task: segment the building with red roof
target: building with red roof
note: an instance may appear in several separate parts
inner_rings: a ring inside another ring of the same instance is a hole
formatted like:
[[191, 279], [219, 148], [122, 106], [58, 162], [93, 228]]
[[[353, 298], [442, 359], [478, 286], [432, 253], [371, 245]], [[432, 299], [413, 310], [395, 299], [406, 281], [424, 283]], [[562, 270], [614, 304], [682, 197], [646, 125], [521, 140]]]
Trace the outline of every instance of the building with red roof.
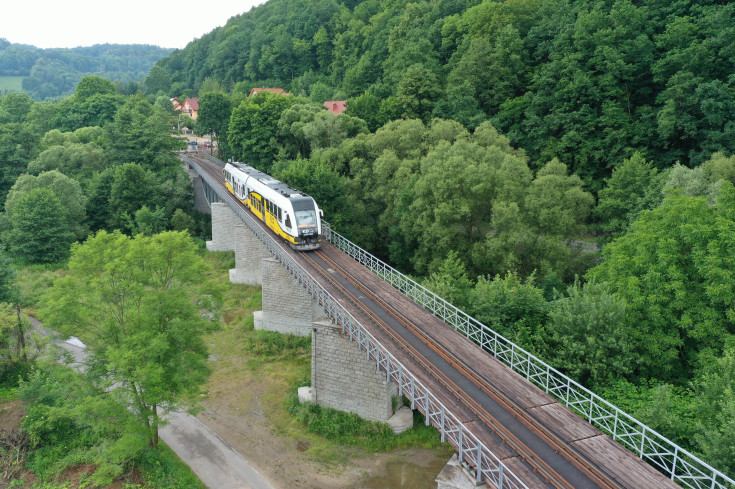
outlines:
[[346, 101], [342, 100], [343, 101], [326, 101], [323, 105], [331, 112], [335, 114], [340, 114], [346, 110]]

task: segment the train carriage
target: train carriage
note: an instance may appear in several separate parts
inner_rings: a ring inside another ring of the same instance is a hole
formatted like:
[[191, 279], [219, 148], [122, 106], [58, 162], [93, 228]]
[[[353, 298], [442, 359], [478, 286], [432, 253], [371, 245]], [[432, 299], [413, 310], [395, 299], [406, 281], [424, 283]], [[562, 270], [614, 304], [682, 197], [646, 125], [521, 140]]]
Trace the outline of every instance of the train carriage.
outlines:
[[223, 171], [226, 181], [227, 189], [239, 200], [249, 208], [251, 212], [276, 234], [289, 243], [293, 249], [302, 251], [319, 249], [323, 238], [321, 224], [322, 213], [313, 198], [244, 163], [234, 162], [226, 165]]

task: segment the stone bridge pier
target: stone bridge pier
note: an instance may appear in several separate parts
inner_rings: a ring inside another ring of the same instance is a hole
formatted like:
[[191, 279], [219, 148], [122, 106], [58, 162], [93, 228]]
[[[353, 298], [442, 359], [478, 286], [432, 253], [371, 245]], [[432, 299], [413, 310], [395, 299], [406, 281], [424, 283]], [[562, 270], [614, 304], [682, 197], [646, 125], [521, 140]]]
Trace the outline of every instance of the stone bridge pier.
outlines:
[[[312, 352], [311, 385], [299, 389], [299, 400], [313, 402], [323, 406], [355, 413], [364, 419], [388, 423], [397, 434], [412, 427], [413, 413], [408, 407], [400, 407], [397, 387], [387, 379], [348, 336], [342, 333], [341, 328], [330, 321], [321, 307], [267, 250], [247, 225], [243, 223], [225, 202], [210, 202], [199, 176], [192, 175], [197, 209], [212, 215], [212, 240], [206, 242], [208, 251], [235, 251], [236, 268], [230, 270], [230, 280], [234, 283], [242, 283], [262, 286], [262, 310], [254, 312], [255, 328], [287, 334], [311, 336]], [[455, 454], [436, 479], [437, 489], [466, 489], [488, 487], [483, 484], [477, 484], [471, 474], [461, 466]]]
[[262, 310], [254, 312], [255, 329], [312, 337], [312, 385], [300, 389], [300, 398], [332, 408], [356, 413], [365, 419], [390, 423], [396, 433], [412, 427], [412, 411], [407, 408], [398, 409], [401, 405], [397, 389], [357, 347], [342, 330], [328, 319], [324, 310], [285, 268], [265, 248], [248, 226], [243, 223], [225, 203], [218, 202], [211, 204], [212, 222], [212, 240], [206, 243], [209, 251], [235, 251], [236, 268], [230, 271], [230, 280], [235, 283], [244, 283], [262, 286]]

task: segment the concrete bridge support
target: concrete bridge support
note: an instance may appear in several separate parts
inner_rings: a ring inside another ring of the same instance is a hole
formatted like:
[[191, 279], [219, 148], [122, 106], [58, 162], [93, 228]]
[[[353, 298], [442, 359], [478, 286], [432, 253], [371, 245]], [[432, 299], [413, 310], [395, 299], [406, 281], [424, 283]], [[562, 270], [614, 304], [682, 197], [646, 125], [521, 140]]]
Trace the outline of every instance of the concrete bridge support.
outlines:
[[235, 251], [235, 234], [233, 231], [235, 225], [242, 223], [239, 219], [229, 206], [229, 205], [223, 202], [215, 202], [211, 204], [212, 224], [212, 240], [205, 243], [208, 251]]
[[356, 343], [352, 342], [347, 335], [343, 334], [340, 327], [326, 319], [312, 323], [312, 384], [311, 389], [312, 401], [324, 406], [344, 411], [353, 412], [366, 420], [386, 422], [394, 415], [394, 405], [400, 405], [397, 387], [387, 380], [384, 373], [377, 371], [375, 363], [367, 359], [365, 352], [359, 351]]
[[275, 258], [265, 258], [260, 260], [262, 283], [262, 310], [254, 313], [254, 328], [301, 336], [308, 336], [311, 332], [312, 322], [325, 317], [324, 311], [321, 307], [283, 266]]
[[235, 225], [233, 229], [234, 237], [236, 268], [229, 271], [230, 281], [233, 283], [237, 283], [253, 285], [263, 285], [262, 265], [261, 261], [266, 258], [272, 258], [272, 256], [265, 248], [262, 243], [253, 233], [247, 225], [241, 223]]
[[444, 468], [440, 473], [435, 480], [437, 484], [437, 489], [476, 489], [474, 488], [484, 489], [488, 488], [487, 484], [483, 483], [478, 484], [474, 476], [460, 464], [457, 453], [455, 453]]

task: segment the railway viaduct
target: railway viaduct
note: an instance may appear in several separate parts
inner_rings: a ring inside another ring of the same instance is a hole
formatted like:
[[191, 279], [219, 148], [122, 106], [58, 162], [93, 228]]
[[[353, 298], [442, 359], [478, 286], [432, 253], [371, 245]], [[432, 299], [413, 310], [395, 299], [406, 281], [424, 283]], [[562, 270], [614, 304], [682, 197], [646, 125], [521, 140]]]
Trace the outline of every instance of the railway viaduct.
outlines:
[[262, 310], [255, 313], [255, 328], [312, 337], [312, 387], [300, 389], [299, 396], [328, 407], [354, 412], [366, 419], [389, 422], [397, 432], [411, 426], [412, 412], [406, 408], [395, 411], [396, 399], [406, 395], [413, 409], [419, 409], [445, 440], [458, 451], [436, 480], [440, 489], [472, 487], [511, 488], [658, 488], [735, 489], [735, 482], [702, 461], [406, 277], [325, 226], [327, 240], [322, 253], [297, 253], [283, 246], [223, 188], [220, 160], [181, 156], [194, 182], [196, 208], [212, 214], [212, 240], [206, 243], [210, 251], [235, 251], [236, 268], [229, 271], [232, 282], [262, 285]]

